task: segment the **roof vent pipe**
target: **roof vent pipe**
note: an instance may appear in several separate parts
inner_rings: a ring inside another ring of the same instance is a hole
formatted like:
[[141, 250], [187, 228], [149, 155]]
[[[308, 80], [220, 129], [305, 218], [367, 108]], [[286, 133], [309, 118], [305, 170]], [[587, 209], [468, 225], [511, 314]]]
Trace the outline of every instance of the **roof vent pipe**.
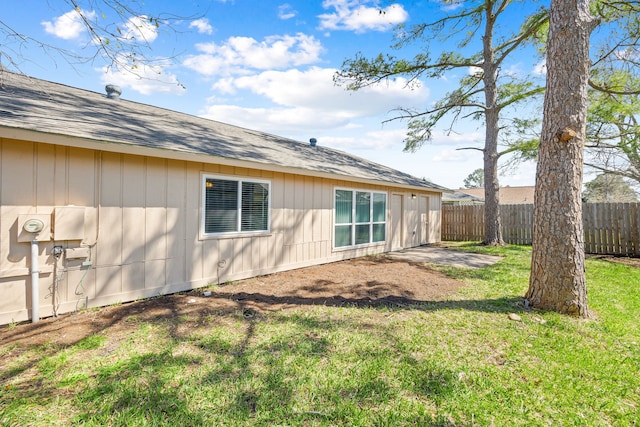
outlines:
[[312, 147], [316, 147], [317, 141], [317, 139], [316, 138], [312, 138], [308, 141], [310, 142], [310, 146]]
[[112, 99], [119, 99], [121, 94], [122, 94], [122, 91], [120, 87], [112, 84], [105, 85], [105, 89], [107, 93], [107, 98]]

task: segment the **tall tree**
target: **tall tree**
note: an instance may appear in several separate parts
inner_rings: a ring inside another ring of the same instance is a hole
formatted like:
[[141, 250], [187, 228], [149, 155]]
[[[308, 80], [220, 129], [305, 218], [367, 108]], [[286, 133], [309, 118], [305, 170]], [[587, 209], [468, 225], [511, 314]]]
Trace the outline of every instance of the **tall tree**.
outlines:
[[[640, 124], [637, 119], [640, 115], [640, 79], [622, 67], [616, 70], [591, 68], [584, 165], [608, 175], [616, 175], [629, 181], [640, 189]], [[525, 140], [514, 146], [516, 150], [510, 161], [509, 167], [517, 167], [520, 162], [537, 159], [539, 140], [539, 136], [533, 136], [527, 145]]]
[[[640, 184], [640, 126], [638, 119], [640, 112], [640, 2], [634, 1], [602, 0], [591, 0], [590, 4], [592, 13], [599, 19], [598, 30], [599, 36], [591, 48], [591, 67], [589, 81], [589, 100], [586, 141], [585, 165], [608, 174], [615, 174]], [[531, 139], [521, 138], [520, 143], [511, 145], [515, 151], [509, 162], [511, 167], [517, 167], [520, 161], [537, 160], [539, 137], [535, 131], [538, 127], [535, 123], [514, 121], [504, 132], [509, 133], [511, 128], [526, 125], [531, 131]], [[542, 52], [546, 47], [546, 37], [541, 37], [539, 45]]]
[[591, 203], [630, 203], [638, 201], [637, 195], [630, 186], [620, 175], [601, 173], [595, 177], [592, 181], [585, 183], [585, 189], [583, 193], [583, 201]]
[[478, 168], [471, 173], [465, 178], [463, 182], [465, 188], [484, 188], [484, 172], [482, 168]]
[[602, 21], [600, 32], [607, 36], [599, 38], [599, 45], [592, 60], [593, 66], [589, 82], [591, 89], [587, 140], [588, 153], [587, 164], [606, 173], [618, 175], [632, 180], [640, 185], [640, 126], [637, 121], [640, 116], [640, 1], [591, 0], [592, 9]]
[[589, 315], [585, 274], [584, 243], [581, 195], [584, 145], [585, 141], [588, 97], [587, 91], [590, 65], [589, 48], [590, 35], [597, 22], [589, 11], [589, 0], [552, 0], [550, 11], [549, 31], [547, 49], [547, 81], [544, 101], [543, 120], [536, 176], [532, 262], [529, 287], [525, 297], [531, 306], [585, 318]]
[[[463, 70], [464, 77], [460, 80], [458, 88], [447, 94], [432, 107], [424, 111], [401, 108], [396, 119], [408, 119], [408, 131], [405, 140], [405, 151], [415, 151], [430, 139], [433, 131], [445, 118], [450, 119], [449, 130], [453, 129], [459, 118], [468, 117], [484, 120], [485, 130], [485, 143], [482, 149], [484, 163], [485, 223], [484, 243], [490, 245], [503, 245], [499, 204], [498, 160], [503, 153], [499, 151], [501, 119], [506, 110], [531, 97], [542, 92], [543, 88], [528, 80], [522, 80], [509, 73], [501, 73], [501, 69], [514, 52], [532, 38], [546, 23], [548, 17], [544, 8], [523, 19], [519, 26], [513, 20], [517, 13], [506, 14], [506, 10], [511, 5], [524, 3], [510, 0], [480, 0], [465, 2], [457, 0], [445, 0], [440, 3], [451, 6], [463, 6], [427, 23], [420, 23], [408, 29], [401, 25], [396, 32], [398, 41], [392, 48], [401, 49], [415, 42], [424, 42], [425, 46], [411, 60], [382, 54], [370, 60], [359, 53], [354, 58], [344, 61], [342, 68], [334, 77], [336, 84], [344, 84], [351, 91], [401, 76], [407, 77], [411, 84], [425, 78], [440, 78], [448, 72]], [[429, 41], [440, 43], [443, 39], [457, 43], [456, 51], [444, 51], [435, 59], [430, 57], [431, 48]], [[500, 29], [518, 27], [515, 33], [499, 33]], [[469, 75], [468, 70], [478, 71]], [[471, 52], [465, 55], [459, 52]]]
[[597, 80], [606, 82], [606, 87], [590, 90], [589, 121], [587, 127], [587, 150], [588, 158], [585, 162], [586, 165], [610, 175], [617, 175], [635, 181], [636, 185], [640, 185], [640, 125], [637, 120], [640, 115], [640, 79], [625, 69], [615, 70], [595, 70], [591, 73]]

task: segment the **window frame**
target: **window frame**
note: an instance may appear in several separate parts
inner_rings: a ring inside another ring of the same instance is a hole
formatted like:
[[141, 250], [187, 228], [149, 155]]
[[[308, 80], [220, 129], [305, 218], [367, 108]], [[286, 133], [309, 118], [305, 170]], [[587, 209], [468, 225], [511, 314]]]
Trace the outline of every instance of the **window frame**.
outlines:
[[[201, 173], [200, 186], [201, 195], [200, 200], [200, 235], [201, 239], [231, 238], [235, 237], [250, 236], [267, 235], [271, 234], [271, 230], [272, 208], [271, 209], [272, 185], [271, 180], [249, 177], [222, 175], [207, 173]], [[233, 181], [238, 183], [238, 192], [236, 204], [237, 219], [236, 222], [236, 231], [229, 231], [209, 233], [206, 232], [206, 197], [207, 193], [206, 188], [207, 179], [212, 179], [224, 181]], [[243, 183], [262, 184], [267, 186], [267, 207], [266, 230], [242, 231], [242, 189]]]
[[[334, 250], [346, 250], [370, 246], [381, 245], [385, 245], [388, 240], [388, 228], [389, 196], [388, 191], [343, 187], [334, 187], [333, 196], [333, 220], [332, 245]], [[336, 208], [336, 199], [338, 191], [346, 191], [351, 192], [351, 205], [350, 222], [338, 222], [338, 212]], [[370, 202], [369, 205], [369, 218], [367, 222], [358, 222], [356, 213], [357, 205], [357, 197], [358, 193], [368, 193]], [[374, 194], [384, 195], [384, 221], [375, 221], [374, 208]], [[336, 246], [337, 232], [336, 234], [337, 227], [344, 227], [350, 225], [350, 240], [351, 244], [343, 246]], [[356, 240], [357, 226], [368, 225], [369, 242], [356, 244]], [[379, 225], [384, 224], [384, 240], [378, 241], [374, 241], [374, 225]]]

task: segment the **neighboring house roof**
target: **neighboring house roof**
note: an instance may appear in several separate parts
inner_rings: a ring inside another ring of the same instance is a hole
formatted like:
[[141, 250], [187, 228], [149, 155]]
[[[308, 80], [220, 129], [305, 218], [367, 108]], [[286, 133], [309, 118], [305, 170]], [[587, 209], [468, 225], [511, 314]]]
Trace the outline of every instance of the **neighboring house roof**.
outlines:
[[483, 204], [485, 199], [478, 197], [459, 191], [456, 191], [452, 193], [447, 193], [443, 194], [442, 199], [442, 204], [458, 205], [462, 205]]
[[[314, 146], [294, 140], [165, 109], [121, 99], [109, 99], [106, 95], [12, 73], [0, 70], [0, 136], [21, 139], [23, 130], [42, 134], [36, 139], [30, 134], [31, 139], [40, 142], [52, 142], [51, 135], [80, 138], [76, 146], [131, 153], [133, 148], [144, 148], [143, 154], [172, 158], [213, 162], [211, 156], [222, 159], [233, 165], [336, 178], [340, 176], [350, 180], [370, 181], [391, 185], [449, 192], [446, 188], [385, 166], [328, 147]], [[57, 138], [57, 143], [73, 145], [70, 140]], [[87, 145], [88, 141], [99, 144]]]
[[[508, 186], [499, 188], [499, 194], [500, 204], [533, 204], [534, 200], [535, 186]], [[484, 188], [475, 188], [471, 189], [461, 189], [455, 190], [477, 197], [484, 198]]]

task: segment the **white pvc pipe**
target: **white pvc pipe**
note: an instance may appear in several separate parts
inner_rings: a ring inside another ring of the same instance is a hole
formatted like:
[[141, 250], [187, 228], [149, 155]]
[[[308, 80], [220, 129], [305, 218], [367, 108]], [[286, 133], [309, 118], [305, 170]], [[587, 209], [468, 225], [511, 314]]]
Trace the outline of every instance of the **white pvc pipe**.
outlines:
[[39, 322], [39, 267], [38, 258], [39, 254], [38, 241], [34, 240], [31, 243], [31, 282], [32, 288], [31, 292], [32, 296], [32, 323]]

